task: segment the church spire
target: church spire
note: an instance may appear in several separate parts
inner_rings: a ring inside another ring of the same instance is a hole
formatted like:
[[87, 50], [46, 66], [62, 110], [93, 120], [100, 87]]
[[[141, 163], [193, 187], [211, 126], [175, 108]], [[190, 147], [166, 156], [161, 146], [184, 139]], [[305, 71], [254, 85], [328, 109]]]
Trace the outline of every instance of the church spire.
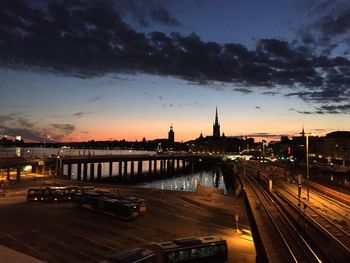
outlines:
[[218, 113], [217, 108], [216, 106], [216, 111], [215, 120], [215, 124], [213, 125], [219, 125], [218, 120]]
[[220, 127], [218, 119], [218, 111], [216, 106], [216, 108], [215, 121], [213, 127], [213, 137], [217, 137], [216, 138], [220, 137]]

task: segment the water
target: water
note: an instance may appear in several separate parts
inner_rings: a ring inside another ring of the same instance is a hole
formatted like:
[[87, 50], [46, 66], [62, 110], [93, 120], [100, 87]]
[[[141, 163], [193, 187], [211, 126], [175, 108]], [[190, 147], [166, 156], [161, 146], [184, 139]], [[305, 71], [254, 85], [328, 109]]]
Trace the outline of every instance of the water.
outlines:
[[[121, 165], [121, 168], [123, 174], [124, 172], [124, 167], [125, 163], [123, 162], [113, 162], [112, 171], [112, 176], [119, 176], [119, 165]], [[108, 178], [109, 176], [109, 167], [110, 163], [108, 162], [102, 162], [101, 165], [101, 174], [102, 178]], [[77, 178], [78, 168], [78, 164], [72, 164], [72, 174], [71, 178], [74, 180], [78, 179]], [[149, 170], [149, 162], [147, 161], [143, 161], [142, 164], [142, 173], [148, 174]], [[96, 178], [98, 171], [98, 163], [94, 163], [94, 174]], [[135, 161], [134, 164], [134, 174], [137, 175], [138, 173], [138, 168], [137, 161]], [[68, 174], [68, 165], [63, 165], [63, 174]], [[131, 161], [127, 162], [127, 170], [129, 174], [131, 170]], [[91, 172], [90, 168], [90, 164], [89, 164], [87, 172], [87, 177], [89, 180]], [[160, 160], [157, 160], [157, 172], [160, 172]], [[154, 161], [152, 161], [152, 170], [154, 173]], [[181, 161], [179, 167], [182, 168], [182, 163]]]
[[137, 184], [138, 187], [159, 189], [184, 191], [195, 192], [198, 185], [214, 188], [223, 189], [225, 194], [227, 193], [225, 185], [223, 176], [220, 171], [215, 171], [209, 170], [207, 171], [203, 171], [188, 175], [182, 175], [170, 178], [163, 179], [146, 183]]
[[156, 152], [154, 151], [130, 150], [123, 150], [107, 149], [103, 150], [99, 149], [81, 149], [59, 148], [52, 148], [30, 147], [23, 148], [19, 147], [13, 147], [11, 148], [0, 148], [0, 158], [19, 157], [23, 157], [27, 158], [30, 157], [46, 157], [50, 155], [63, 156], [87, 156], [116, 155], [134, 155], [153, 154]]

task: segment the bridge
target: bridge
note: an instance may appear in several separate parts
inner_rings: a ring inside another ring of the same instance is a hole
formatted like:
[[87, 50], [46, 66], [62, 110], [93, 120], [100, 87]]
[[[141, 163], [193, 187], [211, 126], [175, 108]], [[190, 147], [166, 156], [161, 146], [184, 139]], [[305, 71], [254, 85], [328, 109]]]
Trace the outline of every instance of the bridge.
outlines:
[[[72, 179], [74, 174], [76, 180], [81, 181], [91, 181], [103, 179], [102, 172], [102, 164], [108, 165], [108, 178], [113, 179], [117, 178], [120, 183], [126, 183], [130, 179], [134, 180], [146, 175], [166, 175], [172, 172], [178, 172], [193, 171], [200, 166], [213, 163], [220, 159], [221, 155], [197, 154], [183, 154], [176, 153], [172, 154], [128, 155], [81, 156], [60, 156], [37, 158], [11, 158], [0, 160], [0, 169], [7, 169], [7, 173], [9, 178], [10, 169], [16, 169], [17, 173], [17, 180], [21, 180], [21, 172], [25, 166], [32, 165], [32, 171], [53, 176], [57, 178]], [[74, 164], [77, 168], [75, 174], [71, 171]], [[147, 163], [147, 172], [144, 171], [144, 164]]]

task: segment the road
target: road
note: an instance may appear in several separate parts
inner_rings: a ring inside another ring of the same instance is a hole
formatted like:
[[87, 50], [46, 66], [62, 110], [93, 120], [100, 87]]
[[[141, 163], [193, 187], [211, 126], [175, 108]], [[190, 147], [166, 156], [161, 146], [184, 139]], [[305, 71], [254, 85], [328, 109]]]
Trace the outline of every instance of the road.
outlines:
[[[146, 215], [131, 222], [123, 222], [108, 216], [75, 207], [72, 203], [60, 203], [56, 204], [40, 203], [27, 203], [24, 196], [0, 199], [0, 244], [48, 262], [96, 262], [107, 257], [116, 252], [142, 246], [152, 242], [166, 241], [181, 237], [190, 236], [219, 235], [228, 241], [229, 251], [229, 262], [255, 262], [255, 253], [253, 241], [236, 234], [234, 218], [235, 211], [244, 211], [242, 200], [223, 196], [215, 199], [215, 201], [200, 197], [194, 193], [177, 192], [143, 189], [129, 189], [125, 188], [120, 191], [147, 199], [148, 203], [148, 210]], [[241, 220], [246, 220], [244, 214]]]

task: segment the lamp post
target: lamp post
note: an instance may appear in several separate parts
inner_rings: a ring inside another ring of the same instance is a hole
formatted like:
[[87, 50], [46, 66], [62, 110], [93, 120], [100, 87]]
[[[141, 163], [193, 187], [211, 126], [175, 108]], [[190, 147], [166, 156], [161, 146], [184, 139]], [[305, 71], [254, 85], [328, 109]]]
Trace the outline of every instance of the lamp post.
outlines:
[[309, 188], [308, 184], [309, 176], [309, 138], [310, 134], [312, 136], [315, 134], [311, 133], [305, 133], [306, 139], [306, 179], [305, 183], [306, 181], [307, 193], [307, 201], [309, 201]]
[[306, 134], [306, 177], [307, 181], [306, 179], [307, 193], [307, 199], [309, 202], [309, 189], [308, 185], [309, 175], [309, 152], [308, 145], [309, 147], [309, 142], [308, 137], [309, 139], [309, 134]]

